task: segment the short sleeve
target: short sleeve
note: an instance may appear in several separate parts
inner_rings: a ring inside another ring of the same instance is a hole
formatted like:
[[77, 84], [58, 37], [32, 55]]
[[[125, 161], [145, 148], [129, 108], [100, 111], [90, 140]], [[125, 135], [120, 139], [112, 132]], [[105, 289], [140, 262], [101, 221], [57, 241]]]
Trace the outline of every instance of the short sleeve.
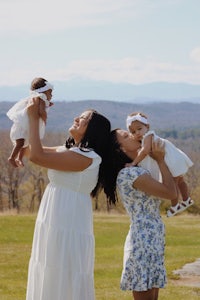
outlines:
[[93, 162], [92, 163], [87, 169], [92, 169], [100, 165], [100, 164], [102, 160], [101, 158], [95, 151], [86, 149], [81, 150], [81, 149], [77, 147], [73, 147], [69, 149], [69, 150], [80, 154], [89, 158], [92, 158]]
[[56, 152], [63, 152], [67, 151], [66, 147], [63, 145], [62, 146], [58, 146], [56, 150]]
[[144, 174], [149, 174], [149, 172], [141, 167], [133, 166], [131, 167], [127, 167], [122, 169], [119, 173], [117, 179], [117, 185], [119, 186], [123, 185], [127, 185], [132, 188], [133, 184], [137, 178]]

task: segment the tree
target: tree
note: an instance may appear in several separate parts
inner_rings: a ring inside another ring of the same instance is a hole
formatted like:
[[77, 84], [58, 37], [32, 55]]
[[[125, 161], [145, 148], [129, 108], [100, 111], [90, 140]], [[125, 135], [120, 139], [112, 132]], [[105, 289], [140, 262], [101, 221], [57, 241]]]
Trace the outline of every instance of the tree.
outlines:
[[47, 180], [45, 169], [34, 165], [32, 165], [32, 167], [30, 169], [30, 174], [31, 178], [30, 179], [32, 183], [33, 189], [31, 196], [29, 208], [30, 213], [35, 211], [38, 210], [46, 184]]

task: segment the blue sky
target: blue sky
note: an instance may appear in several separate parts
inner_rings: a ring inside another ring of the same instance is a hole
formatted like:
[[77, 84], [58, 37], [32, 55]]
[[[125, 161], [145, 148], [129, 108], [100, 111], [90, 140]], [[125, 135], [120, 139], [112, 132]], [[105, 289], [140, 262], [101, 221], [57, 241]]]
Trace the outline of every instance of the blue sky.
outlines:
[[1, 41], [0, 54], [0, 85], [14, 85], [30, 83], [34, 77], [41, 76], [51, 81], [65, 81], [76, 78], [81, 79], [104, 80], [116, 83], [125, 83], [140, 84], [159, 81], [170, 82], [182, 82], [196, 84], [200, 84], [200, 0], [194, 0], [69, 0], [36, 0], [32, 1], [26, 0], [0, 0], [0, 37]]

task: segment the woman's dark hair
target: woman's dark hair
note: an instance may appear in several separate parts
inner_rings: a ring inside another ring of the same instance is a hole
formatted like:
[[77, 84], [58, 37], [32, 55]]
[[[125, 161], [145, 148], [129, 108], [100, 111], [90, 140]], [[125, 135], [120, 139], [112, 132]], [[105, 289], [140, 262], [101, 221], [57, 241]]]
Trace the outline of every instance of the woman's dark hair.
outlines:
[[[105, 182], [105, 178], [108, 171], [109, 157], [109, 145], [111, 126], [110, 121], [105, 117], [96, 111], [91, 109], [87, 110], [92, 112], [92, 114], [86, 130], [85, 134], [83, 138], [80, 142], [78, 146], [82, 151], [87, 151], [93, 149], [102, 159], [100, 166], [98, 180], [97, 184], [91, 194], [93, 197], [97, 196], [100, 191], [104, 188]], [[70, 136], [66, 142], [66, 148], [72, 148], [75, 144], [74, 139]]]
[[39, 77], [37, 77], [32, 80], [30, 89], [33, 91], [36, 89], [43, 87], [46, 85], [46, 81], [47, 81], [46, 79]]
[[116, 189], [116, 181], [118, 174], [121, 169], [125, 167], [125, 164], [130, 162], [132, 161], [121, 149], [121, 147], [117, 139], [117, 132], [118, 128], [111, 131], [109, 144], [108, 149], [109, 147], [109, 166], [108, 170], [105, 175], [104, 190], [107, 197], [110, 203], [114, 203], [118, 200]]

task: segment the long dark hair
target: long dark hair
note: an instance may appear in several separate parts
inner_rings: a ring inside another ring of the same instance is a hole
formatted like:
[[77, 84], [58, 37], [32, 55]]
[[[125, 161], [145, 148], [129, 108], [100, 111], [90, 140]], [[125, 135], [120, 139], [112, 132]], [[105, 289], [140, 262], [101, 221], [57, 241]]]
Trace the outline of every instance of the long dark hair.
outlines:
[[116, 188], [116, 181], [118, 174], [121, 169], [125, 167], [125, 164], [130, 162], [132, 161], [121, 149], [121, 147], [117, 139], [117, 132], [118, 128], [113, 130], [112, 130], [110, 134], [109, 149], [109, 167], [105, 177], [104, 188], [105, 193], [110, 203], [114, 203], [118, 200]]
[[[82, 151], [87, 151], [92, 149], [101, 157], [102, 161], [100, 166], [97, 185], [91, 193], [92, 197], [97, 196], [100, 191], [104, 188], [105, 182], [105, 178], [108, 171], [109, 155], [109, 151], [108, 146], [109, 146], [111, 126], [110, 122], [107, 118], [96, 111], [97, 110], [87, 109], [92, 112], [92, 114], [87, 127], [85, 134], [83, 138], [80, 142], [78, 146]], [[66, 142], [66, 147], [69, 149], [75, 145], [74, 139], [70, 136]]]

